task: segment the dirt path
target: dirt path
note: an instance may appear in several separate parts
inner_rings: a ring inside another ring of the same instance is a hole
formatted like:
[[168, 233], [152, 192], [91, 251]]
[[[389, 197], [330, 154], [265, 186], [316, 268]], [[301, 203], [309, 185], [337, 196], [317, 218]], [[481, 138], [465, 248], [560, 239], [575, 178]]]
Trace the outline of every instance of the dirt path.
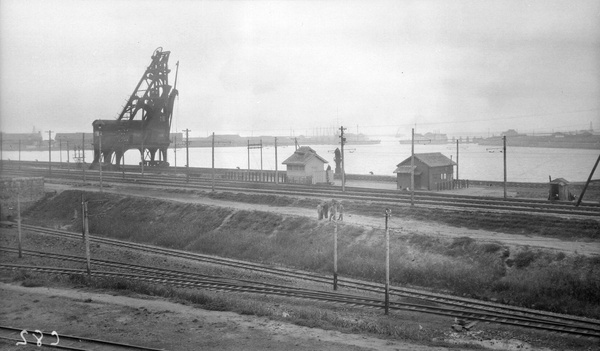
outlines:
[[[417, 345], [399, 341], [379, 339], [366, 336], [299, 326], [254, 316], [245, 316], [230, 312], [209, 311], [188, 305], [178, 304], [159, 299], [151, 299], [146, 296], [123, 296], [89, 291], [60, 289], [43, 287], [29, 288], [0, 282], [0, 292], [3, 297], [0, 306], [1, 324], [32, 330], [56, 331], [60, 335], [72, 335], [95, 338], [169, 350], [286, 350], [290, 351], [311, 350], [356, 351], [365, 350], [430, 351], [444, 351], [448, 348]], [[0, 342], [0, 349], [20, 350], [17, 346]], [[36, 341], [30, 336], [31, 342]]]
[[[520, 246], [529, 246], [533, 248], [549, 249], [571, 253], [576, 253], [586, 255], [600, 255], [600, 241], [568, 241], [552, 238], [529, 235], [509, 234], [497, 232], [454, 227], [437, 223], [403, 219], [395, 217], [391, 220], [389, 225], [392, 231], [408, 233], [412, 233], [443, 237], [454, 237], [467, 236], [480, 241], [499, 242], [513, 247]], [[103, 191], [116, 194], [155, 198], [159, 199], [224, 207], [240, 210], [253, 210], [269, 212], [285, 215], [312, 217], [316, 219], [316, 210], [294, 207], [278, 207], [266, 205], [217, 200], [206, 197], [201, 197], [192, 194], [176, 193], [171, 193], [150, 188], [114, 186], [110, 188], [105, 188]], [[381, 228], [385, 225], [383, 219], [379, 220], [372, 217], [350, 214], [346, 214], [343, 220], [347, 223], [367, 227]], [[59, 184], [46, 184], [47, 189], [61, 191], [69, 189], [82, 189]], [[85, 191], [98, 191], [97, 188], [86, 188]]]

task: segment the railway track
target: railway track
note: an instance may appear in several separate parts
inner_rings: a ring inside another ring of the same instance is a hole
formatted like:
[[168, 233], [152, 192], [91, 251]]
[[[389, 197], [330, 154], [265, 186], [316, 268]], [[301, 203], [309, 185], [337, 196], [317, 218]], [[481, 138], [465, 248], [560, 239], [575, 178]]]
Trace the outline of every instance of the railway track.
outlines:
[[38, 347], [47, 347], [64, 350], [74, 350], [79, 351], [108, 349], [109, 350], [131, 350], [154, 351], [161, 351], [165, 349], [152, 348], [138, 345], [134, 345], [106, 340], [82, 337], [78, 336], [60, 334], [55, 331], [50, 332], [37, 330], [28, 330], [24, 328], [16, 328], [8, 326], [0, 326], [0, 339], [5, 340], [19, 346], [26, 347], [29, 345], [34, 345]]
[[[509, 199], [493, 197], [483, 197], [425, 192], [415, 192], [414, 205], [424, 207], [439, 207], [453, 209], [471, 209], [497, 211], [537, 213], [547, 215], [593, 217], [600, 218], [600, 204], [594, 203], [584, 203], [577, 207], [567, 202], [550, 202], [545, 200], [527, 199]], [[384, 205], [401, 205], [408, 206], [411, 202], [411, 197], [409, 193], [396, 190], [387, 190], [346, 187], [346, 191], [342, 193], [339, 187], [313, 187], [291, 184], [282, 184], [277, 186], [269, 183], [245, 183], [221, 180], [214, 183], [214, 190], [224, 192], [238, 192], [267, 195], [298, 197], [333, 198], [353, 201], [374, 202]], [[184, 178], [171, 175], [153, 174], [147, 174], [143, 177], [136, 173], [127, 173], [125, 179], [119, 172], [103, 172], [103, 182], [121, 184], [132, 184], [143, 186], [184, 188], [205, 191], [212, 191], [213, 185], [210, 179], [200, 178], [191, 178], [188, 183]], [[13, 167], [5, 168], [3, 174], [13, 176], [42, 176], [49, 180], [73, 181], [79, 183], [83, 180], [81, 171], [73, 171], [55, 170], [50, 177], [46, 169], [32, 168], [25, 170], [18, 170]], [[99, 183], [99, 171], [86, 171], [87, 182]]]
[[[390, 293], [392, 297], [412, 297], [428, 304], [409, 304], [396, 301], [389, 307], [393, 310], [408, 310], [466, 319], [518, 326], [591, 337], [600, 338], [600, 321], [592, 319], [533, 310], [487, 302], [397, 287], [392, 287]], [[140, 280], [152, 283], [234, 292], [269, 294], [339, 303], [372, 308], [384, 308], [381, 298], [366, 297], [327, 291], [319, 291], [219, 277], [209, 276], [188, 272], [162, 269], [102, 260], [93, 260], [95, 266], [118, 270], [114, 272], [93, 270], [94, 276], [109, 276]], [[158, 254], [244, 269], [331, 285], [331, 277], [295, 270], [271, 267], [248, 262], [161, 248], [148, 245], [138, 244], [100, 237], [90, 236], [90, 241]], [[384, 287], [379, 284], [342, 278], [338, 280], [338, 286], [382, 296]], [[0, 269], [28, 269], [50, 274], [82, 274], [83, 270], [51, 267], [21, 267], [17, 265], [1, 265]], [[81, 240], [81, 234], [29, 226], [23, 228], [43, 234]], [[83, 259], [79, 257], [31, 251], [27, 251], [26, 254], [83, 264]], [[4, 251], [15, 253], [16, 249], [0, 248]]]

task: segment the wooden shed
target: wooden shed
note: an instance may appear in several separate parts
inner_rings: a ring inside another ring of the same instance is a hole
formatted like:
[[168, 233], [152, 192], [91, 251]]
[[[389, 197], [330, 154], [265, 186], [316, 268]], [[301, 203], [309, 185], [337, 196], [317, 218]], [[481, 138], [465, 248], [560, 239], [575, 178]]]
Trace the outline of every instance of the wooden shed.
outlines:
[[333, 181], [333, 176], [332, 171], [327, 171], [323, 169], [327, 161], [317, 154], [315, 150], [307, 146], [303, 146], [298, 148], [292, 155], [281, 163], [287, 166], [287, 181], [290, 183], [315, 184], [320, 183], [329, 183]]
[[[433, 153], [422, 153], [414, 155], [414, 183], [415, 189], [437, 190], [438, 189], [451, 189], [453, 183], [454, 165], [457, 164], [441, 153], [437, 152]], [[397, 189], [409, 189], [411, 185], [411, 156], [397, 165], [397, 169], [393, 172], [397, 174]]]
[[548, 200], [554, 201], [555, 200], [566, 201], [570, 201], [574, 199], [574, 196], [570, 193], [569, 188], [569, 182], [562, 178], [556, 178], [550, 181], [549, 196]]

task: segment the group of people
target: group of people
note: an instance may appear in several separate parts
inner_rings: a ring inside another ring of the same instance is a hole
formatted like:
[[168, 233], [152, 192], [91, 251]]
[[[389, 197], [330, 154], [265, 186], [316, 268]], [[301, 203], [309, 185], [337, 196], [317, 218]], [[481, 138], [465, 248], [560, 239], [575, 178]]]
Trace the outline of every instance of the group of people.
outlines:
[[334, 200], [321, 202], [317, 207], [317, 212], [319, 220], [325, 219], [339, 221], [343, 221], [343, 205], [338, 200], [332, 199]]

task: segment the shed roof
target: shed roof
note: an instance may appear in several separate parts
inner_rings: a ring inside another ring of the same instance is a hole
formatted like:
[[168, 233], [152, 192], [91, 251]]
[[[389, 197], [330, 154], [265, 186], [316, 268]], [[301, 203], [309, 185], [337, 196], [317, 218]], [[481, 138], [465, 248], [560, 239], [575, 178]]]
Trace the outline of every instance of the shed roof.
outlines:
[[[395, 171], [393, 173], [405, 174], [409, 174], [411, 173], [411, 167], [410, 165], [399, 165]], [[418, 171], [416, 171], [416, 166], [414, 166], [412, 168], [415, 169], [414, 175], [418, 175], [422, 173]]]
[[317, 154], [315, 150], [307, 146], [302, 146], [297, 149], [292, 155], [282, 162], [282, 164], [291, 165], [304, 165], [308, 163], [308, 161], [315, 157], [322, 161], [324, 163], [329, 163]]
[[549, 183], [552, 184], [561, 184], [566, 185], [570, 183], [566, 180], [567, 179], [562, 178], [555, 178]]
[[[414, 154], [415, 159], [419, 160], [428, 166], [431, 167], [452, 166], [456, 164], [456, 163], [438, 151], [433, 153], [424, 153]], [[411, 157], [409, 157], [397, 165], [397, 167], [403, 166], [407, 163], [410, 163]]]

